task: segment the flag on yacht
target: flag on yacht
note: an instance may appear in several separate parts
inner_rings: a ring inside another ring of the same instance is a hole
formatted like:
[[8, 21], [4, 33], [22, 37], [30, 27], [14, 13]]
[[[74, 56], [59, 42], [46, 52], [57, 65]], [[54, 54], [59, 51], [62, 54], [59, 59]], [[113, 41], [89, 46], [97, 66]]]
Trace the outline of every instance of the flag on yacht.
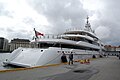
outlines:
[[35, 27], [34, 29], [36, 38], [38, 38], [38, 36], [43, 36], [45, 35], [35, 30]]
[[37, 37], [39, 35], [43, 36], [45, 35], [41, 33], [37, 31], [36, 30]]

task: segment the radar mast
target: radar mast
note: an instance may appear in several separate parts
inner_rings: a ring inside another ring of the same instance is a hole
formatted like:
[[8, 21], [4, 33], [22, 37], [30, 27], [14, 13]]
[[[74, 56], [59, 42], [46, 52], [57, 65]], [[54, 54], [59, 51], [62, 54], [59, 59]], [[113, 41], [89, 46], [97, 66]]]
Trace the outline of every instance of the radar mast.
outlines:
[[92, 31], [91, 26], [89, 22], [89, 17], [87, 15], [87, 19], [86, 17], [87, 21], [85, 26], [85, 30], [88, 31], [93, 32], [93, 29]]

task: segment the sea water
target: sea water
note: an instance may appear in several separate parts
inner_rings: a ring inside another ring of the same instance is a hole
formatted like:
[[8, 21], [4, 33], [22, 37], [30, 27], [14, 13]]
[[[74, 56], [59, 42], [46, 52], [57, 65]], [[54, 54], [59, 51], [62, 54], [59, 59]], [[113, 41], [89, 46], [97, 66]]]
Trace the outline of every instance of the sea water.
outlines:
[[11, 54], [9, 53], [0, 53], [0, 70], [6, 69], [7, 68], [3, 67], [3, 61], [4, 61], [9, 58]]

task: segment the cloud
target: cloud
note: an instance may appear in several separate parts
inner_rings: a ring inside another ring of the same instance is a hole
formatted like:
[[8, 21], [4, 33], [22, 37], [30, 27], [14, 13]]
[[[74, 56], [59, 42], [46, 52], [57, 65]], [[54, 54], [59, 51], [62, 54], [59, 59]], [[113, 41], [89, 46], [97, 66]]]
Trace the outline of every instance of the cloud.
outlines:
[[84, 24], [84, 18], [85, 18], [87, 14], [85, 10], [84, 10], [80, 1], [81, 0], [73, 0], [75, 1], [71, 0], [48, 0], [50, 1], [46, 0], [33, 0], [29, 1], [29, 4], [40, 14], [44, 14], [44, 17], [45, 15], [47, 19], [49, 23], [50, 21], [51, 26], [48, 27], [50, 27], [49, 30], [50, 32], [55, 33], [61, 33], [65, 31], [66, 29], [71, 28], [78, 27], [76, 28], [81, 27], [85, 26], [84, 25], [83, 22]]
[[100, 39], [106, 39], [110, 37], [110, 29], [104, 26], [100, 26], [96, 28], [98, 29], [95, 30], [95, 32], [97, 35], [97, 37], [98, 35]]
[[[0, 32], [1, 34], [0, 35], [1, 36], [7, 38], [7, 39], [11, 39], [16, 37], [18, 37], [18, 38], [25, 38], [28, 37], [30, 39], [30, 37], [32, 38], [33, 35], [34, 35], [33, 28], [42, 28], [43, 26], [47, 26], [49, 24], [47, 20], [43, 15], [37, 13], [37, 11], [34, 10], [34, 9], [28, 5], [28, 3], [25, 0], [18, 0], [16, 1], [16, 0], [11, 0], [11, 1], [8, 1], [8, 0], [2, 0], [0, 1], [0, 28], [3, 28], [4, 30], [0, 30]], [[25, 30], [25, 32], [28, 32], [26, 34], [23, 34], [23, 32], [19, 32]], [[39, 29], [40, 31], [44, 31], [44, 29]], [[7, 31], [11, 29], [12, 32], [9, 31]], [[31, 31], [33, 34], [31, 34]], [[31, 35], [28, 35], [28, 34], [31, 34]], [[30, 37], [27, 36], [30, 36]]]
[[12, 17], [11, 12], [9, 12], [9, 11], [5, 9], [5, 5], [1, 3], [0, 4], [0, 16], [3, 16]]

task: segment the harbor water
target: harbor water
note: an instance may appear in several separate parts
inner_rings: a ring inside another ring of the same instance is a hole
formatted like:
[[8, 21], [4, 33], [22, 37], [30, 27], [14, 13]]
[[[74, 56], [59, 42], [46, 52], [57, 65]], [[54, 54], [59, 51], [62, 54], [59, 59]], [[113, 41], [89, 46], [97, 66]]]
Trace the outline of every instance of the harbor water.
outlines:
[[0, 53], [0, 70], [7, 69], [6, 67], [3, 67], [3, 61], [4, 61], [9, 58], [11, 54], [9, 53]]

